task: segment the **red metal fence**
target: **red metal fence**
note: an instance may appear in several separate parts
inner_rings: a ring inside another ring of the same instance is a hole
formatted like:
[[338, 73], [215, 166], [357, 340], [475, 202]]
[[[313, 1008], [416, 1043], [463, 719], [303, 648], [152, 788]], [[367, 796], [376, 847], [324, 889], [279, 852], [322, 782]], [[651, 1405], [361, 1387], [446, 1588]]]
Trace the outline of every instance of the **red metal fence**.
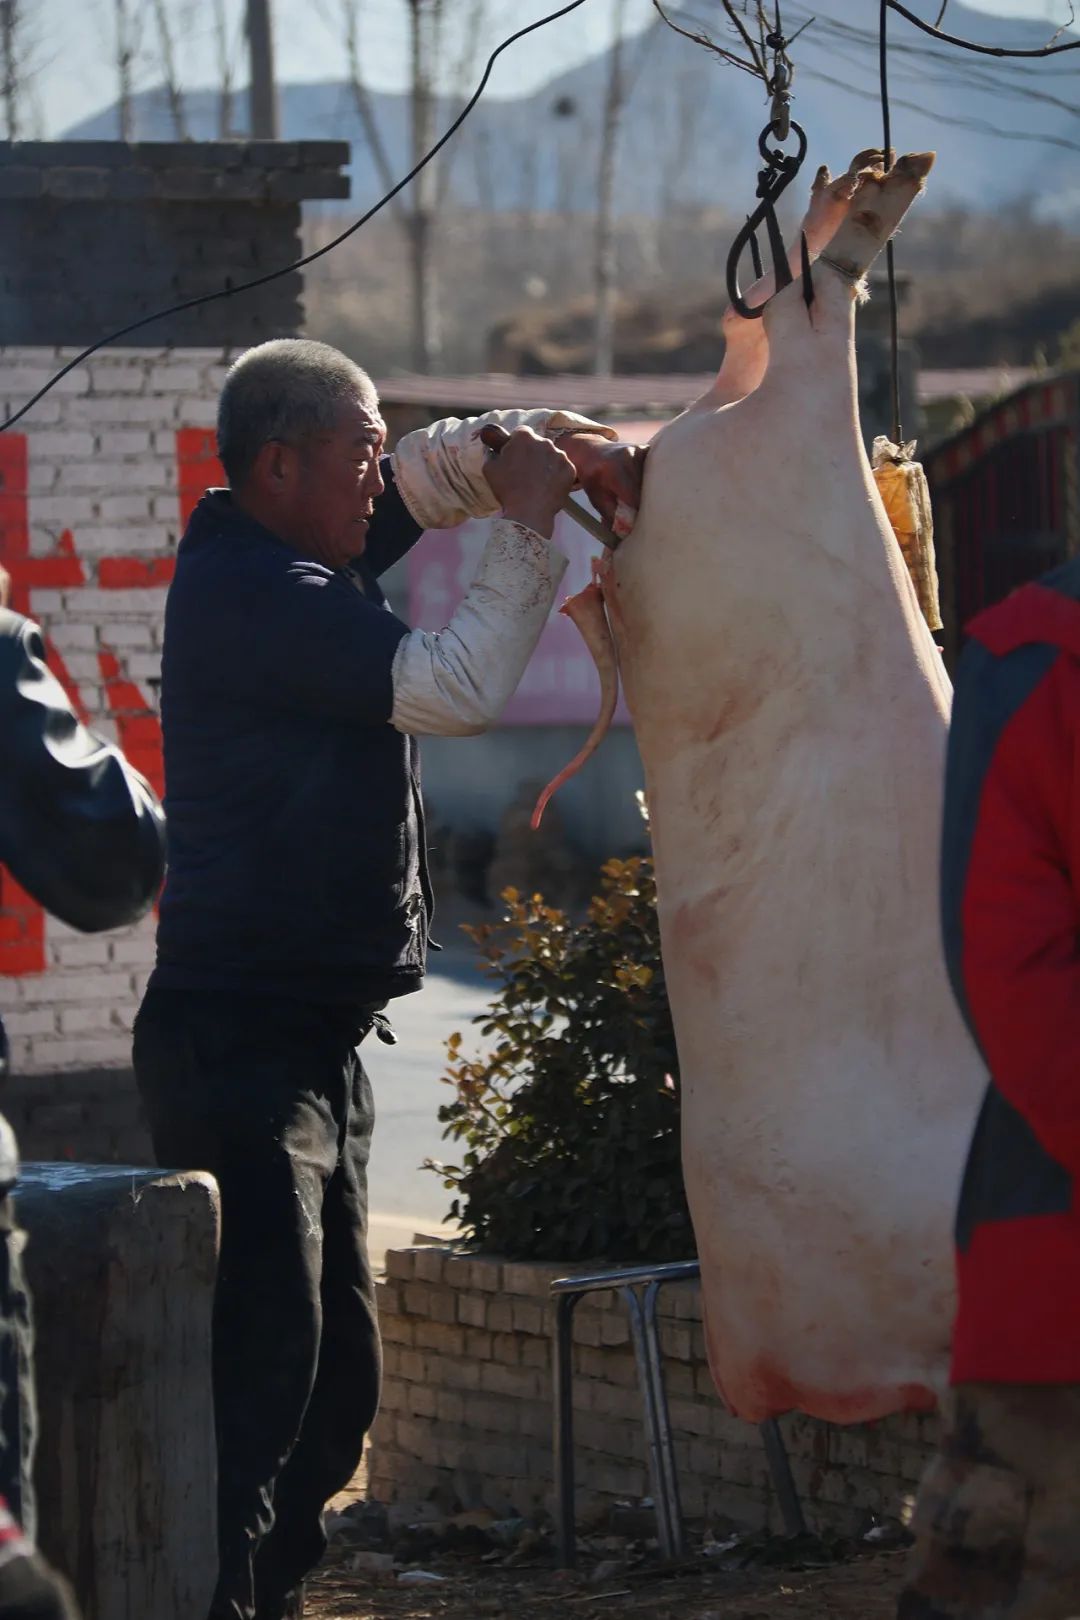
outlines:
[[963, 641], [963, 627], [977, 612], [1080, 550], [1080, 374], [1062, 374], [1033, 382], [984, 411], [968, 428], [931, 450], [923, 458], [932, 493], [946, 655], [951, 667]]

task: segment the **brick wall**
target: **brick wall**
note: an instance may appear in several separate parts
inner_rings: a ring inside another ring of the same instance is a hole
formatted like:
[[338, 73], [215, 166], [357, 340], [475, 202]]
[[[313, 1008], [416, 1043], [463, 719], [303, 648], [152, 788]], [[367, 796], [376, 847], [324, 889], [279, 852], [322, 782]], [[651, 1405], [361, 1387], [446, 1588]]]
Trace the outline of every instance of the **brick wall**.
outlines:
[[[171, 305], [284, 267], [300, 257], [301, 199], [349, 196], [349, 181], [339, 170], [351, 158], [348, 143], [329, 141], [286, 142], [140, 143], [78, 141], [0, 143], [0, 339], [6, 343], [87, 345], [109, 332]], [[297, 272], [235, 299], [219, 300], [153, 324], [132, 339], [141, 345], [246, 345], [296, 332], [301, 324], [302, 277]]]
[[87, 1164], [117, 1164], [127, 1166], [150, 1166], [155, 1163], [149, 1133], [131, 1068], [79, 1069], [47, 1074], [14, 1074], [5, 1081], [0, 1098], [3, 1115], [13, 1127], [23, 1163], [64, 1160]]
[[[0, 435], [0, 559], [13, 577], [13, 607], [39, 621], [47, 637], [50, 662], [80, 715], [123, 749], [160, 790], [163, 783], [157, 698], [164, 599], [184, 519], [206, 485], [222, 480], [212, 453], [215, 401], [230, 356], [219, 350], [109, 349], [74, 371], [13, 430]], [[10, 1038], [14, 1072], [42, 1074], [74, 1068], [92, 1070], [130, 1064], [130, 1024], [154, 956], [154, 915], [133, 928], [87, 937], [44, 915], [0, 868], [0, 1009]], [[0, 348], [0, 407], [6, 415], [39, 388], [72, 352], [34, 348]], [[79, 1136], [77, 1155], [86, 1158], [94, 1144]], [[104, 1140], [95, 1156], [112, 1157]]]
[[[379, 1295], [385, 1374], [383, 1401], [366, 1453], [370, 1493], [378, 1500], [416, 1502], [432, 1496], [508, 1514], [552, 1505], [550, 1327], [549, 1281], [573, 1268], [506, 1262], [430, 1246], [391, 1251]], [[705, 1358], [697, 1287], [683, 1284], [662, 1294], [661, 1333], [684, 1512], [691, 1519], [733, 1518], [751, 1525], [781, 1529], [758, 1430], [727, 1415], [715, 1394]], [[807, 1520], [818, 1529], [857, 1533], [869, 1512], [896, 1514], [913, 1493], [936, 1438], [936, 1417], [905, 1415], [874, 1425], [837, 1428], [797, 1415], [781, 1422]], [[575, 1310], [574, 1387], [578, 1515], [603, 1502], [649, 1495], [640, 1400], [624, 1309], [611, 1292], [586, 1297]]]

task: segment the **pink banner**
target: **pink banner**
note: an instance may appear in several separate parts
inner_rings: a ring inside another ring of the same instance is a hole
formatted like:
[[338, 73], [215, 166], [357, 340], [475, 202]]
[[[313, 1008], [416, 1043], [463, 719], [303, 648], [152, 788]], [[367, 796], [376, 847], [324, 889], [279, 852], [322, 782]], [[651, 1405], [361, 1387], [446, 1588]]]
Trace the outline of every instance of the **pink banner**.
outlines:
[[[591, 578], [590, 559], [604, 549], [569, 517], [559, 516], [554, 539], [570, 560], [554, 610], [517, 690], [503, 714], [503, 725], [592, 724], [597, 715], [601, 693], [595, 665], [577, 629], [558, 609], [564, 599], [584, 588]], [[409, 554], [409, 615], [412, 626], [436, 631], [446, 625], [470, 584], [490, 529], [490, 520], [470, 520], [453, 530], [429, 530]], [[646, 442], [662, 424], [651, 422], [619, 425], [621, 437], [632, 442]], [[621, 694], [614, 722], [628, 725], [630, 718]], [[585, 497], [579, 493], [572, 498], [585, 504]]]

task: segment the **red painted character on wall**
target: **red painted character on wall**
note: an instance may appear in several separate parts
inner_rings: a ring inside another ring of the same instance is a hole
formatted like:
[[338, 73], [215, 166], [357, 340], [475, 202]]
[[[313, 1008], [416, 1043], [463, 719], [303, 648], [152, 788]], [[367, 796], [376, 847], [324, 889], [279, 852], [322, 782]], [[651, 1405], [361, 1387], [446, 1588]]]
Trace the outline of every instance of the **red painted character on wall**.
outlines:
[[[34, 619], [34, 590], [74, 592], [89, 586], [104, 590], [161, 589], [171, 582], [174, 557], [102, 556], [95, 562], [80, 558], [77, 531], [64, 530], [52, 555], [32, 554], [30, 547], [31, 499], [28, 480], [29, 446], [24, 434], [0, 433], [0, 561], [12, 577], [11, 609]], [[105, 634], [100, 634], [96, 651], [101, 688], [119, 745], [131, 763], [149, 780], [160, 796], [163, 792], [161, 729], [155, 705], [128, 674], [124, 652], [109, 645]], [[0, 867], [0, 974], [12, 977], [46, 972], [45, 919], [43, 910]], [[226, 481], [215, 454], [213, 430], [183, 427], [176, 432], [177, 488], [181, 529], [206, 488]], [[91, 712], [53, 637], [46, 637], [49, 663], [80, 718], [88, 721]]]

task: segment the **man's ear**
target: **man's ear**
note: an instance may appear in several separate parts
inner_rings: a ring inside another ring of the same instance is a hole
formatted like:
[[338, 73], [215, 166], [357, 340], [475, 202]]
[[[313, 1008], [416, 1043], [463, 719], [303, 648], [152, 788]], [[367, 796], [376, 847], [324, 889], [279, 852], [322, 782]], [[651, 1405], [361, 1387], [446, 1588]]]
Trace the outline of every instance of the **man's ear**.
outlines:
[[251, 467], [248, 481], [268, 495], [279, 496], [287, 491], [295, 478], [297, 455], [295, 448], [280, 441], [268, 440], [260, 448]]

